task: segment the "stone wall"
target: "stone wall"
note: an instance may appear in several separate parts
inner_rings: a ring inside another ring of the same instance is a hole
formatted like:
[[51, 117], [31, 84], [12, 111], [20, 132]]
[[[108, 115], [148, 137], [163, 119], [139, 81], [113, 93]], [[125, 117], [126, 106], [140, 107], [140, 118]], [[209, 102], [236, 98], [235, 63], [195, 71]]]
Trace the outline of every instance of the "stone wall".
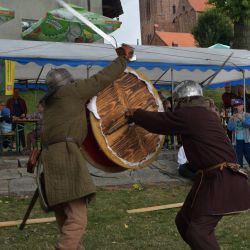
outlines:
[[193, 9], [188, 0], [180, 0], [176, 16], [174, 20], [175, 26], [177, 32], [182, 32], [191, 33], [192, 31], [193, 26], [195, 25], [198, 19], [198, 13]]
[[23, 166], [22, 168], [18, 167], [18, 165], [17, 160], [0, 160], [0, 196], [21, 196], [30, 194], [34, 192], [36, 188], [36, 184], [35, 182], [34, 175], [33, 174], [29, 174], [24, 166], [27, 161], [27, 159], [24, 160], [26, 161], [20, 161]]

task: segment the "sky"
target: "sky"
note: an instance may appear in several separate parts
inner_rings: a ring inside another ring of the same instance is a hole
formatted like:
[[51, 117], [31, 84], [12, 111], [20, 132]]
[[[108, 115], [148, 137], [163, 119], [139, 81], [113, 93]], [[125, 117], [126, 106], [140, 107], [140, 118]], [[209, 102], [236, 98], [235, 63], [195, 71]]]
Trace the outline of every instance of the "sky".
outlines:
[[124, 14], [119, 17], [119, 19], [122, 23], [121, 28], [116, 31], [111, 34], [111, 35], [115, 37], [118, 43], [126, 43], [132, 45], [136, 45], [137, 43], [138, 38], [139, 40], [139, 44], [141, 44], [140, 24], [139, 5], [139, 0], [121, 0], [122, 5]]

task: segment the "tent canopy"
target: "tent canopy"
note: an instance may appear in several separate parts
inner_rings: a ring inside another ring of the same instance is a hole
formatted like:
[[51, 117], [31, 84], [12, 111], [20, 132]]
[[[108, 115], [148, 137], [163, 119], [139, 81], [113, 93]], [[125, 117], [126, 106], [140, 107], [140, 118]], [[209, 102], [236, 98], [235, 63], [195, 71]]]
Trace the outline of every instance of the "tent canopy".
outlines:
[[[228, 49], [212, 50], [208, 48], [187, 48], [158, 46], [135, 46], [135, 52], [137, 57], [136, 61], [130, 63], [129, 66], [135, 69], [139, 69], [145, 71], [149, 79], [153, 80], [157, 80], [162, 73], [167, 72], [162, 79], [164, 84], [171, 80], [178, 81], [183, 78], [201, 81], [218, 69], [231, 53], [233, 54], [229, 61], [224, 67], [222, 72], [214, 79], [213, 84], [220, 84], [226, 81], [237, 81], [242, 79], [242, 72], [244, 69], [246, 79], [250, 78], [250, 52], [246, 50], [236, 50]], [[100, 68], [108, 65], [116, 56], [115, 51], [110, 45], [104, 44], [79, 44], [29, 41], [15, 40], [0, 40], [0, 59], [6, 59], [13, 60], [21, 64], [35, 63], [40, 66], [50, 64], [56, 66], [67, 65], [67, 67], [74, 67], [93, 66], [93, 73], [95, 73], [94, 67]], [[174, 78], [170, 77], [170, 70], [174, 70]], [[227, 73], [229, 79], [225, 79]]]

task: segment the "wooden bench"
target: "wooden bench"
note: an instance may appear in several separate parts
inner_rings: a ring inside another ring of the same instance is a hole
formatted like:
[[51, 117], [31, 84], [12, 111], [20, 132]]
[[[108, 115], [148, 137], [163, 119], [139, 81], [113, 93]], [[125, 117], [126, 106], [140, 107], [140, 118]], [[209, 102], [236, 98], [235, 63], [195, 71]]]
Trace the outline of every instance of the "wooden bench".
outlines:
[[0, 154], [4, 153], [3, 152], [3, 145], [6, 141], [8, 143], [8, 147], [10, 147], [10, 149], [13, 149], [13, 145], [16, 139], [15, 140], [16, 134], [14, 131], [10, 131], [12, 132], [8, 132], [6, 133], [0, 132]]

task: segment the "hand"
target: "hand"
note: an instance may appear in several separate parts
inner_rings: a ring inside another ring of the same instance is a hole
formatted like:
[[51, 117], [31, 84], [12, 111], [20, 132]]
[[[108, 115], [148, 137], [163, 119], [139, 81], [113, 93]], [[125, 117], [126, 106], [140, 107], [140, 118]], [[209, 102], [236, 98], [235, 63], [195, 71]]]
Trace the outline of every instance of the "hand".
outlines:
[[126, 44], [122, 44], [122, 46], [116, 49], [116, 52], [118, 56], [122, 56], [123, 57], [127, 60], [130, 60], [133, 56], [134, 52], [134, 48]]
[[128, 123], [132, 123], [133, 122], [133, 118], [134, 112], [137, 110], [135, 109], [129, 109], [125, 111], [125, 117], [128, 121]]
[[243, 120], [243, 118], [241, 114], [240, 113], [236, 113], [235, 116], [236, 119], [239, 120]]

